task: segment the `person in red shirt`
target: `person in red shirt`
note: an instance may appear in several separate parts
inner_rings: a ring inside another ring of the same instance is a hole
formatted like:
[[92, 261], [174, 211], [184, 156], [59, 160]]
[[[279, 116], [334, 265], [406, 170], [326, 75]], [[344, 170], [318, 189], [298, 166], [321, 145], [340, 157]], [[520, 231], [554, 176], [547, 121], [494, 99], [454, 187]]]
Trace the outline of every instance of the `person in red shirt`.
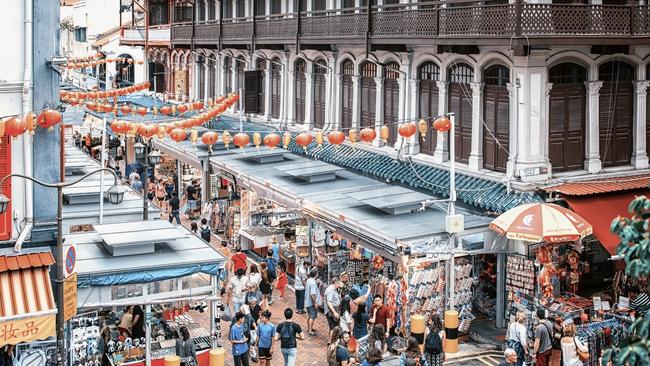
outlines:
[[233, 264], [232, 269], [233, 272], [235, 272], [239, 269], [243, 269], [245, 273], [247, 266], [247, 257], [245, 253], [241, 252], [241, 248], [236, 246], [235, 253], [231, 256], [231, 260]]
[[379, 324], [383, 325], [386, 332], [386, 337], [389, 336], [391, 324], [390, 323], [390, 314], [388, 308], [383, 304], [383, 300], [381, 295], [375, 295], [372, 306], [370, 312], [371, 317], [368, 322], [375, 325]]

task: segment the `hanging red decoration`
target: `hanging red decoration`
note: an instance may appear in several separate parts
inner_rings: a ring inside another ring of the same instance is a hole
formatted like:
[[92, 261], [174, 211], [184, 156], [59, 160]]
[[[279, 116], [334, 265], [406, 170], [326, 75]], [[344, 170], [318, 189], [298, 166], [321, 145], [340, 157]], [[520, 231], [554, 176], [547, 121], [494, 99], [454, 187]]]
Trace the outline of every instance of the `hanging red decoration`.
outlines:
[[180, 114], [184, 113], [188, 110], [188, 106], [184, 104], [181, 104], [177, 106], [177, 110]]
[[61, 122], [62, 118], [61, 114], [58, 110], [48, 109], [40, 113], [37, 119], [37, 124], [42, 128], [51, 128], [57, 124]]
[[371, 260], [374, 269], [379, 270], [383, 269], [385, 263], [385, 259], [382, 257], [378, 255], [376, 255], [372, 258], [372, 262]]
[[171, 112], [171, 108], [168, 106], [164, 106], [159, 109], [159, 111], [160, 113], [166, 116], [167, 114], [168, 116]]
[[234, 144], [237, 146], [241, 149], [242, 149], [249, 144], [250, 140], [249, 136], [246, 134], [241, 132], [234, 135], [233, 140]]
[[26, 126], [20, 118], [16, 117], [10, 117], [4, 121], [5, 135], [16, 137], [23, 134], [26, 130]]
[[60, 98], [64, 98], [67, 97], [68, 93], [68, 92], [64, 90], [60, 90], [59, 93]]
[[97, 92], [90, 92], [87, 94], [87, 98], [90, 99], [96, 99], [97, 97]]
[[86, 104], [86, 108], [93, 111], [97, 108], [97, 104], [93, 102], [87, 102]]
[[400, 125], [398, 129], [398, 133], [403, 137], [405, 138], [409, 138], [414, 135], [417, 131], [417, 126], [413, 123], [406, 123], [401, 125]]
[[419, 132], [422, 139], [425, 139], [428, 129], [428, 125], [425, 119], [420, 119], [417, 126]]
[[149, 81], [145, 81], [142, 85], [143, 85], [145, 89], [149, 89], [151, 87], [151, 83]]
[[343, 143], [345, 139], [345, 135], [343, 132], [339, 131], [332, 131], [334, 132], [330, 132], [327, 136], [328, 142], [336, 147], [337, 147]]
[[295, 140], [298, 145], [302, 146], [305, 152], [307, 151], [307, 147], [311, 144], [313, 140], [313, 136], [311, 134], [303, 132], [296, 136]]
[[196, 101], [192, 103], [193, 109], [199, 111], [197, 110], [201, 110], [203, 107], [203, 102], [199, 101]]
[[174, 128], [169, 135], [174, 141], [179, 142], [184, 141], [186, 138], [186, 131], [180, 128]]
[[291, 133], [285, 131], [282, 137], [283, 147], [285, 149], [287, 149], [291, 141], [292, 137]]
[[201, 136], [201, 140], [203, 144], [208, 145], [211, 151], [211, 146], [217, 143], [218, 139], [218, 133], [213, 131], [207, 131]]
[[443, 115], [436, 118], [433, 123], [433, 128], [439, 132], [445, 132], [449, 131], [451, 127], [451, 123], [450, 119], [446, 116]]
[[228, 131], [224, 131], [222, 134], [222, 139], [225, 147], [228, 149], [231, 141], [231, 136], [229, 132]]
[[30, 135], [33, 135], [36, 127], [36, 120], [37, 118], [34, 112], [29, 112], [24, 116], [23, 120], [25, 124], [26, 128]]
[[147, 124], [140, 127], [138, 132], [139, 132], [142, 137], [146, 138], [150, 138], [157, 134], [158, 130], [157, 126], [153, 124]]
[[361, 130], [359, 135], [360, 139], [361, 140], [367, 143], [372, 143], [375, 139], [377, 135], [375, 129], [373, 128], [367, 127]]
[[259, 132], [255, 132], [253, 135], [253, 143], [255, 146], [258, 151], [262, 141], [261, 135]]
[[147, 113], [147, 108], [145, 107], [141, 107], [137, 109], [137, 113], [141, 116], [145, 116]]
[[131, 113], [132, 109], [128, 105], [124, 105], [120, 107], [120, 110], [122, 114], [127, 115]]
[[271, 134], [266, 135], [263, 140], [264, 145], [265, 145], [271, 149], [275, 149], [280, 143], [281, 138], [278, 134], [274, 133], [269, 133]]

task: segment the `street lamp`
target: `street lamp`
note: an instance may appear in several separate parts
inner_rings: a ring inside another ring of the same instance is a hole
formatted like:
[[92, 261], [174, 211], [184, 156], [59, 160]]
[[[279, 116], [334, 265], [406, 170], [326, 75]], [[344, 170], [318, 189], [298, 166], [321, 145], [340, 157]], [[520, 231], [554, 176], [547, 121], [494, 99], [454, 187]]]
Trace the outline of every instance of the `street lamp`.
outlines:
[[[6, 176], [0, 180], [0, 214], [6, 213], [10, 199], [2, 193], [1, 188], [5, 181], [13, 177], [19, 177], [48, 188], [56, 188], [58, 200], [56, 222], [57, 220], [56, 263], [56, 296], [57, 310], [56, 323], [58, 358], [58, 365], [65, 365], [66, 353], [64, 342], [64, 327], [65, 323], [63, 306], [64, 292], [64, 287], [63, 285], [64, 279], [63, 231], [62, 227], [63, 217], [63, 188], [74, 185], [97, 173], [106, 171], [112, 174], [114, 178], [114, 185], [106, 192], [110, 202], [113, 204], [118, 204], [122, 202], [124, 196], [125, 190], [118, 186], [118, 178], [115, 172], [111, 169], [105, 168], [101, 168], [87, 174], [75, 181], [69, 182], [47, 183], [34, 178], [20, 174], [13, 174]], [[100, 196], [104, 193], [100, 191]]]
[[144, 144], [139, 142], [134, 145], [135, 156], [140, 159], [144, 159], [143, 186], [143, 220], [148, 220], [149, 205], [148, 200], [149, 188], [148, 169], [151, 165], [153, 168], [152, 172], [155, 178], [155, 165], [159, 164], [161, 160], [161, 154], [157, 151], [151, 151], [151, 139], [147, 140], [143, 139]]
[[136, 157], [140, 159], [144, 157], [146, 146], [140, 142], [137, 142], [134, 146], [134, 150]]
[[154, 165], [154, 166], [159, 164], [161, 160], [162, 156], [160, 152], [156, 150], [154, 150], [148, 156], [150, 164]]

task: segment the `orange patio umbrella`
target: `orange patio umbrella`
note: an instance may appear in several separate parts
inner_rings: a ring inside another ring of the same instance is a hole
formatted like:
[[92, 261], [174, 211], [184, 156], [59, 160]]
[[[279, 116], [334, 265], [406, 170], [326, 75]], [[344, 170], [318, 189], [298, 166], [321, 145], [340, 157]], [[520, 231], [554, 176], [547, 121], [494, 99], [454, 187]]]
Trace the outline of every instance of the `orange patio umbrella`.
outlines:
[[542, 203], [521, 205], [509, 210], [498, 217], [491, 222], [490, 228], [501, 235], [505, 235], [508, 239], [522, 240], [535, 243], [545, 241], [551, 243], [572, 242], [593, 233], [592, 225], [575, 212], [556, 204]]

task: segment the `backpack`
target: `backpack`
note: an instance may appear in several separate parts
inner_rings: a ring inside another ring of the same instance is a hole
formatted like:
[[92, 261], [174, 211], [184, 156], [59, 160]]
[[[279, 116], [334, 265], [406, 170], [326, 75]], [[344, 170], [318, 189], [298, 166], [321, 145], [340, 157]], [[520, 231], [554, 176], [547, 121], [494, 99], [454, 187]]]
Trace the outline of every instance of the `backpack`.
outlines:
[[211, 237], [211, 231], [210, 227], [206, 225], [207, 226], [202, 227], [200, 233], [202, 239], [209, 242]]
[[284, 348], [296, 348], [295, 337], [293, 322], [285, 322], [284, 324], [283, 322], [280, 332], [280, 337], [283, 344], [288, 346]]
[[442, 353], [442, 339], [441, 339], [439, 334], [435, 332], [430, 332], [430, 333], [427, 337], [425, 343], [425, 352], [429, 354], [434, 354], [434, 355]]
[[275, 259], [271, 258], [267, 258], [265, 261], [267, 265], [267, 273], [271, 281], [275, 279], [276, 277], [276, 266]]

